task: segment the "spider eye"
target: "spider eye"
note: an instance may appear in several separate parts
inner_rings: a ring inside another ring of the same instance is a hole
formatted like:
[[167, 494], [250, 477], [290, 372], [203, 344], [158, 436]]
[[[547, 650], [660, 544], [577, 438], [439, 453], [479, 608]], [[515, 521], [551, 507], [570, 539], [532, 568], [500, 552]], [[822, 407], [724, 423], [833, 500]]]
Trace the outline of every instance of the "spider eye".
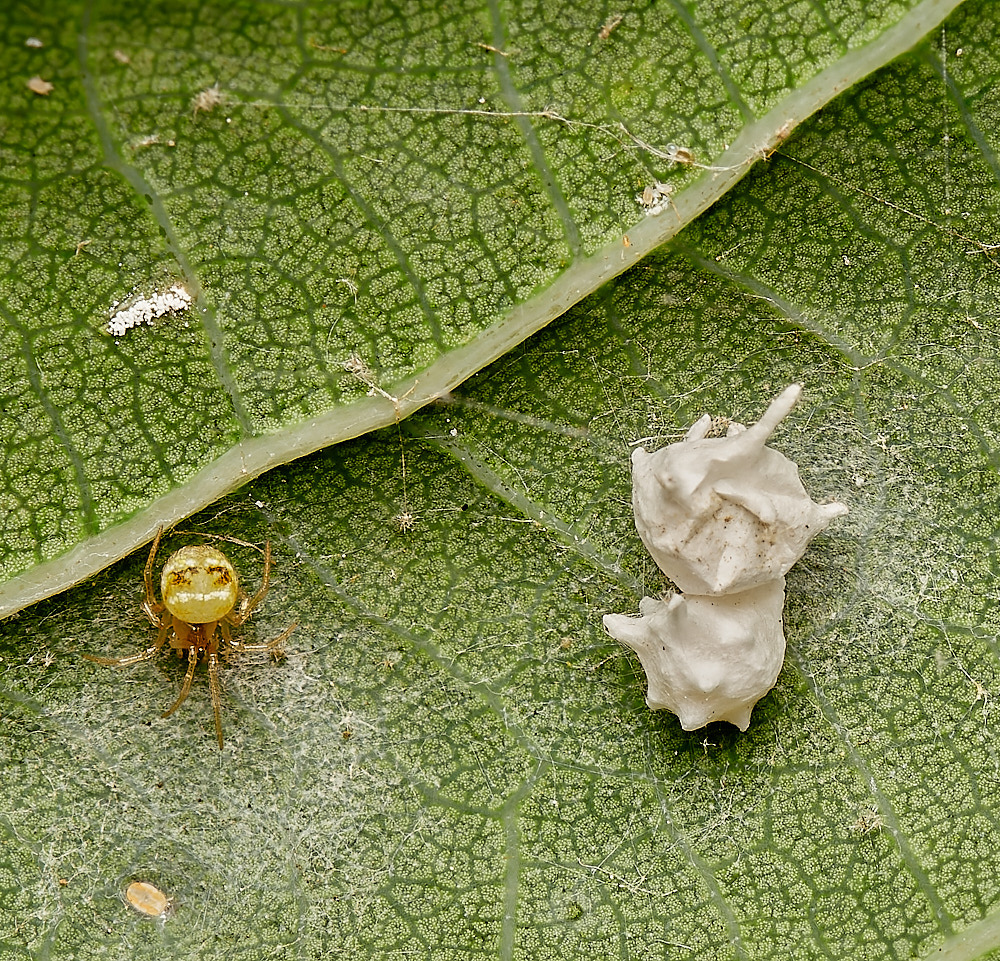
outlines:
[[170, 556], [164, 566], [161, 579], [161, 591], [164, 605], [171, 614], [190, 625], [218, 621], [233, 609], [238, 598], [238, 580], [232, 564], [220, 550], [204, 545], [183, 547]]

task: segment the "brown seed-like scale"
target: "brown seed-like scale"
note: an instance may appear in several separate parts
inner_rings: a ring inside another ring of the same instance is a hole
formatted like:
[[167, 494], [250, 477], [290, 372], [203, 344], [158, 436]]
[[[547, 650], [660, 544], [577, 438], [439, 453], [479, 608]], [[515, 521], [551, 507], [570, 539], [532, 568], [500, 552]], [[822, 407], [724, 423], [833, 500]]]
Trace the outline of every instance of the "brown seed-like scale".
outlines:
[[164, 919], [170, 914], [172, 907], [171, 901], [164, 892], [149, 882], [139, 881], [133, 881], [126, 890], [125, 895], [127, 902], [139, 913], [149, 917]]

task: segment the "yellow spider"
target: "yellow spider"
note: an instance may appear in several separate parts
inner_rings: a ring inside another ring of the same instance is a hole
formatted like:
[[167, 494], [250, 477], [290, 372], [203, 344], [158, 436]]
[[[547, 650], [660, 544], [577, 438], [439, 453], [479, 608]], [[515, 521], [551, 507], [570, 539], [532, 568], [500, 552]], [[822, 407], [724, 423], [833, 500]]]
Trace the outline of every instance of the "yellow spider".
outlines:
[[263, 579], [259, 590], [249, 599], [240, 588], [234, 566], [220, 550], [206, 545], [186, 546], [171, 554], [163, 568], [160, 587], [162, 603], [156, 599], [153, 581], [153, 567], [162, 532], [160, 527], [155, 538], [144, 570], [145, 598], [141, 607], [158, 631], [154, 644], [138, 654], [109, 659], [84, 653], [85, 658], [102, 665], [122, 667], [152, 659], [167, 641], [180, 657], [187, 651], [188, 665], [179, 696], [162, 716], [169, 717], [188, 697], [198, 659], [206, 656], [219, 749], [223, 748], [219, 671], [220, 633], [223, 653], [274, 652], [297, 626], [297, 621], [268, 643], [249, 645], [231, 638], [230, 627], [243, 625], [268, 592], [271, 564], [270, 542], [265, 547]]

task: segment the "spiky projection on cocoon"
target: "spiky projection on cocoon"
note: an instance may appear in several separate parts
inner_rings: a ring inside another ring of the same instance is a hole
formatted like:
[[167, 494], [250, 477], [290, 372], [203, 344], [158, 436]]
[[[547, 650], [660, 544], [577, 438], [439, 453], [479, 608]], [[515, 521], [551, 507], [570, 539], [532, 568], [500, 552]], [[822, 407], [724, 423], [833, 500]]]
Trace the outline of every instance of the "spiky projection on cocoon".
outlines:
[[808, 542], [848, 508], [839, 503], [817, 504], [806, 493], [795, 464], [765, 443], [798, 400], [802, 387], [795, 383], [775, 399], [757, 424], [749, 428], [731, 422], [726, 437], [708, 438], [712, 418], [706, 414], [691, 427], [683, 441], [650, 454], [640, 447], [633, 454], [633, 505], [638, 534], [661, 570], [683, 591], [666, 601], [643, 598], [639, 618], [613, 614], [605, 615], [604, 624], [611, 635], [637, 652], [649, 682], [647, 701], [651, 709], [667, 709], [678, 715], [685, 730], [694, 730], [714, 720], [727, 720], [746, 731], [754, 704], [774, 686], [783, 660], [785, 645], [781, 614], [784, 598], [784, 576], [805, 551]]

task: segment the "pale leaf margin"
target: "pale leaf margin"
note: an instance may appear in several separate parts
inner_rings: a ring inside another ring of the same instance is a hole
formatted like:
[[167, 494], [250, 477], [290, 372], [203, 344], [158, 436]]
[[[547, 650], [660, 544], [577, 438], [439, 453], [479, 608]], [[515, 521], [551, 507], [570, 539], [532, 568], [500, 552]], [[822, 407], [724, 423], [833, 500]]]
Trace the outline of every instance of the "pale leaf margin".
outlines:
[[[245, 440], [185, 482], [126, 521], [89, 538], [61, 556], [38, 565], [0, 585], [0, 619], [85, 580], [152, 540], [159, 526], [169, 527], [267, 471], [327, 446], [395, 423], [443, 396], [478, 371], [500, 357], [671, 238], [721, 198], [760, 160], [766, 160], [801, 122], [862, 79], [908, 51], [946, 19], [963, 0], [924, 0], [876, 39], [852, 51], [813, 78], [754, 123], [747, 125], [727, 150], [710, 165], [700, 165], [701, 176], [673, 199], [672, 213], [646, 218], [629, 230], [629, 247], [617, 242], [573, 264], [555, 282], [466, 345], [452, 351], [415, 376], [390, 387], [376, 387], [367, 397], [273, 434]], [[561, 118], [539, 113], [535, 123], [567, 123]]]
[[1000, 913], [993, 912], [960, 932], [950, 937], [925, 957], [925, 961], [975, 961], [991, 955], [1000, 945]]

